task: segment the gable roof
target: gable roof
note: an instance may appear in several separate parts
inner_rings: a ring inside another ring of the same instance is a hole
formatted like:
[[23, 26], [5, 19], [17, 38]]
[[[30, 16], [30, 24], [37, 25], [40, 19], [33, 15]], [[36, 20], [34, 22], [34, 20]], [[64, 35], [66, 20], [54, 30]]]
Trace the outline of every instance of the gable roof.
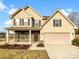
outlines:
[[17, 9], [17, 10], [9, 16], [12, 18], [23, 9]]
[[28, 6], [24, 8], [24, 10], [28, 8], [32, 9], [33, 11], [41, 17], [43, 18], [35, 9], [30, 6]]
[[47, 20], [41, 27], [41, 28], [45, 26], [46, 22], [47, 24], [51, 18], [58, 12], [69, 22], [72, 26], [74, 26], [75, 29], [78, 29], [78, 27], [66, 16], [60, 11], [62, 10], [57, 9], [54, 14], [51, 15]]
[[27, 6], [24, 8], [16, 10], [13, 14], [10, 15], [11, 19], [12, 18], [18, 13], [22, 10], [26, 10], [28, 8], [32, 9], [32, 10], [42, 18], [43, 18], [39, 13], [30, 6]]

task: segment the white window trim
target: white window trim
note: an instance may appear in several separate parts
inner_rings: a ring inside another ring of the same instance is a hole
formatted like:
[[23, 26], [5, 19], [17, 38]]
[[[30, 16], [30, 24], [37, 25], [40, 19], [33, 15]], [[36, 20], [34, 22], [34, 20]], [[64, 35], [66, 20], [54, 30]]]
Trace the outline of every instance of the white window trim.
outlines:
[[29, 18], [24, 18], [24, 26], [28, 26], [29, 22], [28, 24], [29, 21]]
[[[34, 25], [35, 27], [39, 27], [39, 19], [35, 19], [34, 21]], [[38, 24], [38, 25], [37, 26], [37, 24]]]
[[[54, 27], [60, 27], [62, 26], [58, 23], [62, 23], [58, 21], [61, 21], [61, 19], [53, 19], [55, 20]], [[59, 25], [56, 25], [57, 24]]]
[[20, 24], [20, 19], [18, 18], [15, 19], [16, 26], [19, 26]]
[[24, 18], [24, 22], [28, 22], [28, 18]]

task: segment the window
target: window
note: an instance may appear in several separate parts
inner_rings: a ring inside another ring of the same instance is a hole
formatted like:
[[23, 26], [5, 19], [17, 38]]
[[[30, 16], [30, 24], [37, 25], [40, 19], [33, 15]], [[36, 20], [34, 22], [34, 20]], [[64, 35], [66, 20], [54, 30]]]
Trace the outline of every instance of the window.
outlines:
[[53, 26], [56, 27], [61, 27], [61, 19], [54, 19], [53, 22]]
[[15, 22], [18, 27], [20, 24], [20, 19], [15, 19]]
[[41, 23], [40, 21], [42, 20], [34, 20], [34, 27], [38, 27], [42, 24]]
[[25, 18], [24, 21], [24, 26], [26, 26], [30, 24], [29, 20], [30, 21], [28, 18]]

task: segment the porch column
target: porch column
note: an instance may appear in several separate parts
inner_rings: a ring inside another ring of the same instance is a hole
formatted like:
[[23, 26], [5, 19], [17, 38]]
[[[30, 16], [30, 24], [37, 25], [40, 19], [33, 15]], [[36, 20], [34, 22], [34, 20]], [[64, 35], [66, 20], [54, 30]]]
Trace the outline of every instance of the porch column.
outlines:
[[30, 27], [32, 27], [32, 19], [30, 17]]
[[15, 30], [14, 32], [14, 41], [16, 44], [15, 34], [16, 36]]
[[9, 40], [9, 30], [7, 30], [7, 35], [6, 33], [7, 39], [6, 41], [8, 44]]
[[31, 45], [31, 30], [29, 30], [29, 42]]

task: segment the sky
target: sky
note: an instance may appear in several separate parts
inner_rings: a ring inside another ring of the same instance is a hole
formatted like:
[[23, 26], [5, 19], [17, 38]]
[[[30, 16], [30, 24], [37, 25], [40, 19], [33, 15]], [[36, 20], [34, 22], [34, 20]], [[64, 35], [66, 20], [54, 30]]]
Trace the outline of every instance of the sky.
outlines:
[[0, 32], [3, 31], [5, 31], [4, 28], [10, 25], [11, 25], [11, 20], [9, 16], [18, 9], [22, 8], [27, 6], [27, 5], [32, 7], [39, 13], [44, 16], [51, 16], [52, 13], [57, 9], [61, 9], [61, 11], [67, 15], [68, 15], [68, 12], [79, 12], [79, 0], [0, 0]]

